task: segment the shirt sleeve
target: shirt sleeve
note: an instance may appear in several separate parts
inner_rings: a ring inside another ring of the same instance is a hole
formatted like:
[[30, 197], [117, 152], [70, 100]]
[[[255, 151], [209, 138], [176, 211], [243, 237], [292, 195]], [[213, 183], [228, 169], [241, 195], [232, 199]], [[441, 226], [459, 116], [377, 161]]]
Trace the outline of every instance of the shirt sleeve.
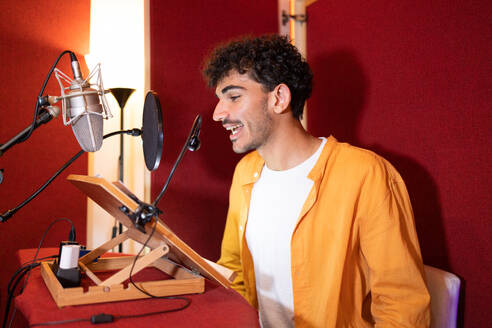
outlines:
[[236, 276], [231, 286], [242, 295], [245, 297], [246, 292], [244, 282], [243, 272], [241, 260], [241, 250], [240, 243], [241, 237], [239, 229], [240, 201], [239, 202], [240, 197], [241, 187], [238, 181], [238, 170], [236, 167], [231, 187], [229, 197], [229, 206], [225, 228], [221, 248], [221, 256], [217, 263], [226, 267], [236, 272]]
[[370, 272], [371, 311], [376, 327], [428, 327], [430, 323], [430, 297], [425, 284], [422, 259], [415, 227], [412, 209], [404, 182], [394, 168], [381, 158], [379, 163], [368, 173], [360, 199], [368, 199], [364, 217], [360, 221], [360, 241], [362, 253], [367, 262]]

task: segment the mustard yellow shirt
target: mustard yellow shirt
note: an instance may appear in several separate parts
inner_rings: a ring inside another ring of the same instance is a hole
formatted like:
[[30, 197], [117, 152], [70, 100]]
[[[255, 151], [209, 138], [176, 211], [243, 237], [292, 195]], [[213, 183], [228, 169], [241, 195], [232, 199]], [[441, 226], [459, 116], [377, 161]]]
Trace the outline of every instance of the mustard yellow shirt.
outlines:
[[[291, 240], [291, 269], [294, 304], [294, 320], [297, 327], [428, 327], [430, 322], [430, 298], [424, 281], [422, 261], [409, 198], [403, 180], [390, 163], [372, 152], [337, 142], [334, 137], [329, 137], [316, 164], [308, 176], [314, 183], [303, 207]], [[233, 283], [233, 288], [243, 295], [250, 304], [257, 307], [254, 267], [244, 234], [246, 227], [252, 187], [259, 177], [265, 161], [255, 151], [246, 155], [237, 165], [230, 192], [230, 202], [219, 263], [237, 272], [237, 276]]]

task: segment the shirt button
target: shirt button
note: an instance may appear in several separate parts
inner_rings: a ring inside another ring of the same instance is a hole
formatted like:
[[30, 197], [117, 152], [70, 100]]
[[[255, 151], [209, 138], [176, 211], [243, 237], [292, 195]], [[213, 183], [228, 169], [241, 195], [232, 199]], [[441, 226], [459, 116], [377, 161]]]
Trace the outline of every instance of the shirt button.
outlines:
[[255, 172], [254, 175], [255, 179], [258, 175], [258, 172]]

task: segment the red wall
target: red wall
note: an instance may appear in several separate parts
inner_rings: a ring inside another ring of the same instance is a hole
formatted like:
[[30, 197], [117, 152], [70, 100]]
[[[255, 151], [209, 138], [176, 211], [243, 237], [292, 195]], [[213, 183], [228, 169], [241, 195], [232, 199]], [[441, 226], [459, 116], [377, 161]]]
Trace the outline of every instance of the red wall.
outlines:
[[189, 5], [183, 2], [151, 1], [151, 88], [158, 92], [163, 109], [164, 129], [164, 153], [160, 167], [152, 176], [152, 196], [156, 197], [163, 185], [174, 162], [186, 139], [196, 114], [201, 114], [203, 119], [201, 137], [202, 145], [199, 151], [186, 154], [159, 206], [165, 213], [160, 217], [186, 242], [203, 256], [213, 260], [218, 259], [228, 203], [228, 193], [234, 167], [240, 156], [234, 155], [225, 130], [218, 124], [212, 121], [212, 112], [216, 102], [214, 91], [207, 88], [201, 74], [201, 69], [204, 58], [215, 45], [228, 39], [246, 34], [276, 33], [277, 29], [276, 10], [276, 1], [261, 2], [248, 0], [239, 1], [196, 1]]
[[[309, 101], [309, 129], [315, 135], [333, 135], [339, 139], [374, 150], [391, 161], [401, 173], [407, 183], [412, 199], [423, 256], [426, 263], [455, 273], [461, 277], [463, 285], [460, 309], [460, 326], [479, 327], [492, 320], [489, 308], [492, 286], [489, 280], [492, 264], [488, 255], [492, 252], [491, 229], [487, 222], [490, 217], [490, 177], [489, 150], [491, 146], [490, 109], [486, 97], [490, 96], [490, 19], [491, 5], [485, 1], [450, 2], [442, 0], [432, 1], [352, 1], [336, 2], [319, 0], [308, 8], [308, 59], [315, 73], [313, 98]], [[197, 153], [187, 153], [160, 207], [164, 212], [163, 218], [177, 234], [204, 256], [215, 260], [218, 256], [228, 201], [227, 196], [234, 165], [240, 157], [233, 154], [225, 132], [210, 118], [216, 101], [212, 91], [207, 90], [199, 72], [203, 57], [217, 43], [242, 34], [258, 34], [277, 31], [276, 1], [258, 2], [244, 0], [195, 2], [191, 5], [151, 1], [151, 87], [161, 94], [165, 122], [164, 161], [152, 178], [154, 198], [160, 190], [189, 130], [196, 113], [203, 114], [202, 147]]]
[[463, 283], [459, 322], [467, 327], [483, 327], [492, 321], [490, 309], [492, 286], [490, 282], [492, 242], [492, 230], [488, 223], [490, 219], [491, 189], [490, 151], [491, 147], [490, 80], [492, 48], [490, 29], [490, 16], [492, 6], [490, 1], [347, 1], [339, 2], [319, 0], [308, 8], [308, 59], [313, 68], [315, 77], [313, 97], [309, 102], [309, 128], [316, 135], [334, 135], [339, 139], [374, 150], [389, 159], [401, 173], [407, 184], [413, 204], [418, 232], [425, 263], [450, 271], [460, 276]]
[[[413, 202], [420, 241], [425, 262], [458, 274], [463, 282], [460, 323], [468, 327], [479, 327], [492, 320], [488, 305], [492, 289], [489, 279], [492, 263], [487, 257], [492, 250], [491, 229], [487, 221], [490, 216], [490, 107], [485, 97], [490, 96], [490, 2], [480, 1], [453, 2], [445, 1], [354, 1], [336, 2], [319, 0], [308, 9], [308, 58], [315, 74], [315, 89], [309, 104], [309, 127], [314, 135], [335, 135], [338, 139], [375, 150], [390, 160], [406, 180]], [[186, 155], [159, 207], [164, 210], [163, 218], [174, 231], [205, 257], [217, 259], [227, 207], [227, 194], [234, 165], [240, 157], [232, 153], [228, 139], [224, 130], [210, 119], [215, 101], [212, 90], [207, 90], [199, 72], [203, 57], [217, 43], [239, 35], [269, 33], [277, 31], [276, 1], [216, 1], [187, 4], [151, 1], [151, 85], [161, 96], [165, 125], [164, 158], [160, 168], [152, 177], [154, 198], [162, 186], [197, 113], [203, 116], [202, 149]], [[52, 62], [63, 49], [70, 49], [81, 55], [88, 52], [90, 1], [34, 1], [0, 2], [0, 60], [1, 64], [0, 96], [4, 100], [0, 128], [0, 142], [5, 142], [31, 122], [36, 97]], [[6, 282], [17, 266], [14, 255], [17, 249], [37, 246], [43, 231], [54, 218], [67, 217], [75, 221], [80, 241], [85, 239], [85, 198], [64, 180], [68, 173], [86, 173], [86, 157], [80, 159], [33, 202], [0, 227], [1, 258], [4, 268], [0, 273], [1, 306], [5, 304]], [[0, 186], [0, 212], [12, 208], [41, 184], [71, 156], [79, 150], [70, 128], [64, 127], [59, 118], [36, 131], [30, 140], [13, 148], [0, 158], [0, 168], [5, 168], [5, 180]], [[67, 226], [59, 223], [48, 235], [45, 245], [55, 246], [60, 239], [66, 238]], [[52, 78], [47, 90], [48, 94], [59, 94], [58, 86]], [[68, 59], [64, 58], [58, 67], [69, 73]]]
[[[89, 49], [89, 29], [90, 1], [54, 1], [0, 1], [0, 96], [2, 100], [0, 124], [0, 143], [4, 143], [26, 127], [32, 122], [36, 98], [50, 68], [59, 54], [67, 48], [78, 54], [87, 54]], [[0, 258], [2, 265], [0, 276], [1, 313], [3, 317], [8, 280], [18, 267], [15, 256], [16, 249], [37, 247], [44, 231], [54, 219], [65, 217], [75, 221], [79, 241], [85, 242], [86, 228], [86, 201], [84, 196], [64, 179], [70, 173], [87, 174], [87, 155], [83, 155], [32, 202], [22, 209], [7, 222], [0, 224]], [[1, 213], [16, 206], [40, 186], [71, 157], [80, 150], [70, 127], [64, 126], [60, 115], [57, 119], [37, 129], [28, 141], [15, 146], [0, 157], [0, 168], [4, 169], [4, 180], [0, 187], [0, 209]], [[57, 223], [47, 235], [44, 246], [57, 246], [59, 241], [64, 240], [68, 237], [69, 225], [65, 223]], [[45, 93], [52, 95], [60, 95], [60, 91], [56, 80], [53, 75]], [[58, 67], [71, 76], [69, 57], [62, 59]], [[79, 61], [83, 61], [82, 55], [78, 55]]]

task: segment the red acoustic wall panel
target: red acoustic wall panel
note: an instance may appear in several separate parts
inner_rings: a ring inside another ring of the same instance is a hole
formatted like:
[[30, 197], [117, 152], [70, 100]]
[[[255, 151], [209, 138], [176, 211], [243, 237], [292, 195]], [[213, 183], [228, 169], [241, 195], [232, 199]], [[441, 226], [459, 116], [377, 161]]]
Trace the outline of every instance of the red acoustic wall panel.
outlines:
[[[2, 99], [0, 123], [0, 143], [4, 143], [26, 127], [32, 122], [36, 98], [40, 90], [50, 68], [59, 54], [66, 49], [74, 51], [84, 66], [83, 55], [89, 52], [89, 33], [90, 1], [34, 1], [0, 1], [0, 98]], [[87, 155], [83, 155], [32, 202], [22, 209], [7, 222], [0, 224], [0, 258], [2, 265], [0, 276], [1, 311], [3, 315], [8, 280], [17, 268], [15, 253], [17, 249], [37, 247], [44, 231], [54, 219], [65, 217], [74, 221], [77, 230], [78, 240], [85, 242], [86, 228], [86, 201], [84, 196], [64, 180], [68, 173], [87, 174]], [[37, 189], [70, 158], [80, 150], [70, 127], [64, 127], [61, 116], [46, 125], [39, 127], [27, 141], [13, 147], [0, 157], [0, 168], [4, 168], [4, 179], [0, 186], [0, 209], [2, 213], [14, 207]], [[45, 239], [44, 246], [58, 246], [58, 242], [67, 239], [70, 226], [66, 223], [58, 223], [51, 230]], [[60, 95], [58, 84], [53, 75], [44, 94]], [[68, 55], [60, 61], [59, 68], [71, 76], [70, 62]]]
[[491, 3], [487, 1], [469, 1], [463, 2], [439, 0], [435, 1], [318, 1], [308, 8], [308, 57], [315, 75], [313, 96], [309, 103], [309, 129], [316, 135], [333, 135], [340, 140], [374, 150], [392, 162], [406, 181], [413, 204], [421, 247], [425, 263], [453, 272], [461, 277], [463, 285], [459, 321], [461, 327], [485, 327], [492, 321], [490, 306], [492, 291], [490, 280], [492, 265], [489, 255], [492, 251], [490, 220], [491, 188], [490, 150], [492, 145], [490, 102], [492, 81], [490, 77], [492, 49], [490, 23]]
[[217, 261], [227, 211], [228, 193], [234, 167], [240, 157], [233, 153], [227, 132], [220, 125], [212, 120], [212, 114], [216, 101], [214, 90], [208, 89], [201, 73], [201, 69], [204, 58], [214, 46], [229, 39], [248, 34], [257, 35], [265, 33], [273, 33], [277, 32], [276, 1], [259, 1], [242, 0], [238, 1], [215, 1], [173, 2], [151, 1], [150, 11], [151, 55], [151, 88], [158, 92], [163, 109], [164, 129], [164, 153], [160, 167], [152, 176], [152, 196], [156, 197], [163, 185], [174, 162], [191, 128], [195, 115], [200, 114], [204, 117], [200, 136], [202, 143], [201, 149], [193, 153], [188, 152], [178, 168], [167, 192], [158, 206], [164, 211], [162, 217], [173, 230], [203, 256]]

